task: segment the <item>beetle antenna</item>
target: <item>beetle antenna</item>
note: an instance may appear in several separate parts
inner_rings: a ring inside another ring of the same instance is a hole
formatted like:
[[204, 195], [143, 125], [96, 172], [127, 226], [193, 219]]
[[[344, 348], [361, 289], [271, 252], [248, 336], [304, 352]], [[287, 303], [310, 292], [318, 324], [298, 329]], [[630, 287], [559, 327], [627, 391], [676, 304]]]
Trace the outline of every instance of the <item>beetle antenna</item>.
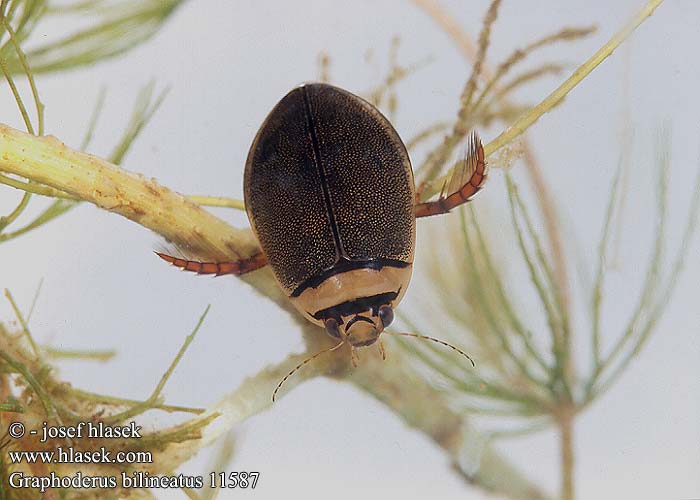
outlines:
[[405, 336], [418, 338], [435, 342], [450, 348], [457, 352], [468, 359], [475, 368], [475, 364], [472, 358], [462, 350], [455, 346], [447, 342], [433, 337], [412, 333], [398, 332], [384, 331], [385, 334]]
[[314, 354], [306, 359], [300, 363], [283, 378], [279, 383], [273, 393], [272, 397], [272, 401], [275, 402], [277, 393], [282, 386], [286, 381], [289, 378], [297, 371], [306, 364], [313, 360], [322, 354], [327, 352], [331, 352], [343, 345], [346, 342], [343, 340], [334, 346], [323, 349]]

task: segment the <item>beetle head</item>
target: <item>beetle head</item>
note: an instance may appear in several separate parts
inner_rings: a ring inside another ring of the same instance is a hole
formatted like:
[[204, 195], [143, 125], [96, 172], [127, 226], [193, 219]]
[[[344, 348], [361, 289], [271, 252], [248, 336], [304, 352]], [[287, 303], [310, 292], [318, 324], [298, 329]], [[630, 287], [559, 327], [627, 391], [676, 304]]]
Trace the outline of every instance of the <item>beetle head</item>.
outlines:
[[381, 305], [380, 307], [358, 313], [342, 316], [340, 324], [335, 318], [329, 318], [325, 320], [325, 326], [326, 330], [332, 337], [340, 339], [345, 339], [351, 346], [356, 347], [367, 346], [376, 342], [384, 328], [388, 326], [393, 320], [394, 314], [390, 305]]

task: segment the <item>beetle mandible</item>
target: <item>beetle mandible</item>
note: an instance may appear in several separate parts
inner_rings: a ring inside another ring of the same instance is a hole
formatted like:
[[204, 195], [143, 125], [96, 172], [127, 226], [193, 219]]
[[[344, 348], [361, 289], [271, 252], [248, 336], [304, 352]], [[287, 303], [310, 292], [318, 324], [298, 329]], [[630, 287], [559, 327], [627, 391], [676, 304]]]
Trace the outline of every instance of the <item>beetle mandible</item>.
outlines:
[[416, 218], [445, 213], [470, 199], [482, 188], [487, 176], [483, 147], [476, 134], [472, 133], [463, 164], [436, 200], [420, 203], [417, 199], [410, 159], [403, 142], [388, 120], [371, 104], [350, 92], [328, 84], [312, 83], [295, 88], [282, 98], [266, 118], [252, 143], [245, 166], [244, 183], [245, 208], [262, 252], [248, 259], [234, 262], [200, 262], [158, 253], [161, 258], [183, 269], [203, 274], [244, 274], [269, 264], [278, 282], [298, 311], [310, 321], [325, 328], [328, 334], [351, 347], [355, 363], [355, 348], [375, 343], [384, 329], [392, 322], [395, 308], [405, 294], [411, 277], [415, 246]]

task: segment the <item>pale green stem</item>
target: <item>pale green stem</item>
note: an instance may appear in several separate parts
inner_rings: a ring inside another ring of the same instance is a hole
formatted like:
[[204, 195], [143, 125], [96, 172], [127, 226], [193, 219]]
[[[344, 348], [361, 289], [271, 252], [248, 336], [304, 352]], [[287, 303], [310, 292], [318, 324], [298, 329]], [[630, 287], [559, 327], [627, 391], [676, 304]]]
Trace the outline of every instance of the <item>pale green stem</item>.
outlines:
[[177, 354], [155, 388], [150, 397], [143, 402], [135, 405], [131, 408], [122, 412], [112, 415], [105, 419], [105, 422], [116, 423], [124, 421], [132, 417], [140, 414], [147, 410], [152, 408], [157, 404], [161, 393], [164, 387], [189, 346], [194, 339], [209, 311], [210, 307], [208, 304], [196, 325], [191, 334], [186, 337], [185, 341]]
[[4, 293], [6, 297], [10, 303], [13, 310], [22, 328], [24, 333], [28, 340], [37, 359], [41, 359], [40, 353], [38, 348], [31, 334], [27, 324], [16, 303], [9, 290], [5, 288]]
[[504, 146], [520, 135], [544, 114], [559, 104], [570, 91], [574, 88], [611, 54], [638, 26], [648, 18], [664, 0], [649, 0], [643, 9], [592, 56], [585, 62], [565, 81], [539, 104], [518, 120], [509, 128], [484, 147], [485, 155], [488, 156]]
[[[572, 75], [537, 105], [532, 108], [508, 128], [493, 140], [484, 146], [485, 157], [487, 157], [508, 144], [523, 133], [543, 115], [558, 105], [566, 96], [572, 90], [608, 57], [612, 54], [619, 45], [662, 4], [664, 0], [649, 0], [643, 9], [586, 61], [576, 69]], [[436, 193], [443, 184], [449, 180], [453, 173], [451, 170], [438, 180], [432, 183], [429, 191], [425, 193], [425, 197]], [[458, 165], [452, 169], [460, 167]]]

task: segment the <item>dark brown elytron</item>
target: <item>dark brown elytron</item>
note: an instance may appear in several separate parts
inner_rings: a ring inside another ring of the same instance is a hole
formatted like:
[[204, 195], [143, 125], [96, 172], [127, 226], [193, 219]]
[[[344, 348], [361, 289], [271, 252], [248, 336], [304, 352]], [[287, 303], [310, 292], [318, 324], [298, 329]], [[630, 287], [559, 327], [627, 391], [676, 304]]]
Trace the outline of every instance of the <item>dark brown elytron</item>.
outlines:
[[182, 268], [205, 274], [242, 274], [269, 263], [279, 283], [295, 306], [307, 319], [325, 328], [329, 334], [354, 347], [373, 344], [393, 318], [393, 310], [406, 292], [411, 276], [415, 245], [415, 218], [443, 213], [468, 200], [482, 187], [486, 177], [486, 166], [481, 142], [473, 134], [462, 172], [435, 201], [417, 204], [411, 164], [405, 146], [388, 120], [372, 105], [351, 93], [331, 85], [314, 83], [292, 89], [274, 108], [266, 118], [252, 144], [245, 167], [244, 190], [247, 214], [261, 247], [261, 254], [249, 260], [239, 262], [205, 263], [185, 260], [161, 254], [164, 259]]
[[[415, 243], [414, 188], [409, 158], [404, 146], [393, 127], [374, 107], [348, 92], [329, 85], [313, 84], [294, 89], [281, 100], [266, 119], [252, 145], [246, 165], [244, 187], [246, 206], [250, 221], [277, 279], [300, 311], [311, 320], [323, 325], [330, 320], [345, 330], [351, 340], [370, 344], [376, 337], [373, 333], [380, 330], [377, 312], [382, 305], [393, 306], [408, 284]], [[347, 326], [357, 315], [368, 311], [357, 324], [352, 335]]]

